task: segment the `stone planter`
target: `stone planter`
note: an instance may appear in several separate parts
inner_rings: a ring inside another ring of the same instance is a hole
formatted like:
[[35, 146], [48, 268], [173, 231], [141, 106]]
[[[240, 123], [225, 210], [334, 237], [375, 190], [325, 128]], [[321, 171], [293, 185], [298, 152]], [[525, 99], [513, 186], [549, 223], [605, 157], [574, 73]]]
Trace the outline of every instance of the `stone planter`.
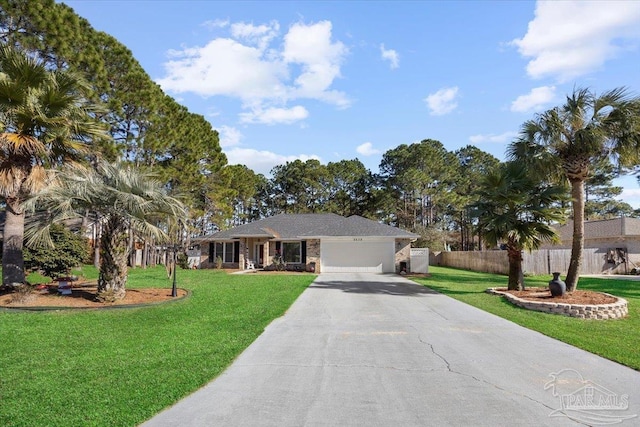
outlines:
[[490, 288], [485, 292], [503, 296], [510, 302], [515, 305], [530, 310], [538, 311], [585, 319], [594, 319], [601, 320], [621, 318], [628, 315], [628, 305], [625, 299], [604, 293], [601, 293], [616, 298], [617, 302], [606, 304], [593, 305], [585, 304], [571, 304], [556, 302], [540, 302], [523, 299], [497, 288]]

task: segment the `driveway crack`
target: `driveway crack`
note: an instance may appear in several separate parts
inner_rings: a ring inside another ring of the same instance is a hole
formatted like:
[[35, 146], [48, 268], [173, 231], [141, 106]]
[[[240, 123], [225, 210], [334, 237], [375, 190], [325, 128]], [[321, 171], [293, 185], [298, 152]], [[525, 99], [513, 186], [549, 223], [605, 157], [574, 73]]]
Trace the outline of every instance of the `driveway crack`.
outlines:
[[[444, 363], [448, 372], [469, 378], [480, 383], [488, 385], [503, 392], [524, 398], [540, 405], [552, 411], [557, 409], [550, 406], [528, 395], [520, 393], [507, 389], [485, 379], [463, 372], [458, 371], [454, 369], [449, 361], [441, 354], [437, 352], [433, 344], [423, 339], [419, 333], [418, 338], [421, 343], [428, 347], [430, 352]], [[588, 425], [581, 422], [567, 417], [578, 424], [584, 425]]]

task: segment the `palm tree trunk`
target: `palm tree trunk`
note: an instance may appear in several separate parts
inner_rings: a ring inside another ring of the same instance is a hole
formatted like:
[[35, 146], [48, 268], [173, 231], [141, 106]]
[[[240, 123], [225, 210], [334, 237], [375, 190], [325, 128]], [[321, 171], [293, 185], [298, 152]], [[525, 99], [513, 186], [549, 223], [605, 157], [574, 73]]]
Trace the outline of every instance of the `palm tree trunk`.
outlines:
[[7, 198], [6, 205], [6, 214], [3, 235], [2, 264], [2, 284], [11, 286], [25, 283], [25, 279], [23, 253], [23, 245], [25, 216], [24, 211], [20, 209], [20, 204], [17, 198]]
[[509, 269], [508, 290], [524, 290], [524, 282], [523, 278], [524, 276], [522, 268], [522, 263], [523, 259], [521, 250], [510, 245], [508, 245], [507, 248], [509, 263]]
[[111, 302], [125, 298], [125, 289], [127, 278], [127, 267], [129, 251], [128, 240], [128, 233], [124, 229], [122, 219], [111, 217], [104, 224], [100, 242], [101, 252], [100, 274], [98, 282], [97, 299], [103, 302]]
[[584, 208], [585, 204], [584, 193], [584, 180], [575, 179], [570, 181], [571, 185], [573, 216], [573, 239], [569, 266], [567, 276], [565, 280], [567, 289], [567, 292], [573, 292], [576, 288], [578, 283], [581, 264], [582, 264], [582, 256], [584, 244]]

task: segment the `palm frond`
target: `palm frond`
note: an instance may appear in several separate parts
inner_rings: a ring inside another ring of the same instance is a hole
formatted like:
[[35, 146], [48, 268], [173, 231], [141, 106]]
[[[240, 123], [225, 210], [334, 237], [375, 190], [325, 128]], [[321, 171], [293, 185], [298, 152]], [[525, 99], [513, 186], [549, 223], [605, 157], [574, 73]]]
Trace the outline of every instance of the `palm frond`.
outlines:
[[22, 156], [30, 158], [32, 157], [44, 155], [46, 152], [46, 146], [34, 136], [25, 134], [8, 132], [10, 133], [6, 133], [0, 134], [0, 151], [12, 154], [14, 156], [18, 157]]
[[[115, 219], [122, 225], [122, 230], [129, 228], [142, 237], [152, 237], [158, 241], [165, 241], [168, 237], [160, 225], [159, 218], [175, 218], [176, 222], [187, 217], [184, 205], [176, 199], [167, 195], [161, 184], [148, 174], [132, 168], [110, 163], [101, 162], [96, 169], [88, 168], [81, 165], [69, 165], [56, 173], [54, 183], [29, 199], [25, 205], [32, 211], [43, 210], [48, 212], [52, 221], [81, 216], [88, 210], [94, 212], [101, 217]], [[34, 236], [41, 240], [46, 232], [44, 228], [41, 232], [35, 232]]]

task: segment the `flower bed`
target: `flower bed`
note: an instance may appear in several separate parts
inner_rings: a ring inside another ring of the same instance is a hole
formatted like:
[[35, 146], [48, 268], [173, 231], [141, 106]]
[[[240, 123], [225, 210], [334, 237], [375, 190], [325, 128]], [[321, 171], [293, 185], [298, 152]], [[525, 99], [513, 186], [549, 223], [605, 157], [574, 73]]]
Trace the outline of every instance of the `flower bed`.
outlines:
[[620, 318], [625, 317], [628, 313], [627, 300], [605, 293], [598, 293], [604, 296], [610, 297], [614, 302], [603, 304], [586, 304], [564, 303], [561, 298], [547, 298], [549, 301], [541, 301], [530, 298], [522, 298], [512, 294], [505, 288], [488, 288], [487, 292], [493, 294], [504, 296], [508, 301], [515, 305], [526, 309], [556, 314], [585, 319], [593, 319], [602, 320]]

